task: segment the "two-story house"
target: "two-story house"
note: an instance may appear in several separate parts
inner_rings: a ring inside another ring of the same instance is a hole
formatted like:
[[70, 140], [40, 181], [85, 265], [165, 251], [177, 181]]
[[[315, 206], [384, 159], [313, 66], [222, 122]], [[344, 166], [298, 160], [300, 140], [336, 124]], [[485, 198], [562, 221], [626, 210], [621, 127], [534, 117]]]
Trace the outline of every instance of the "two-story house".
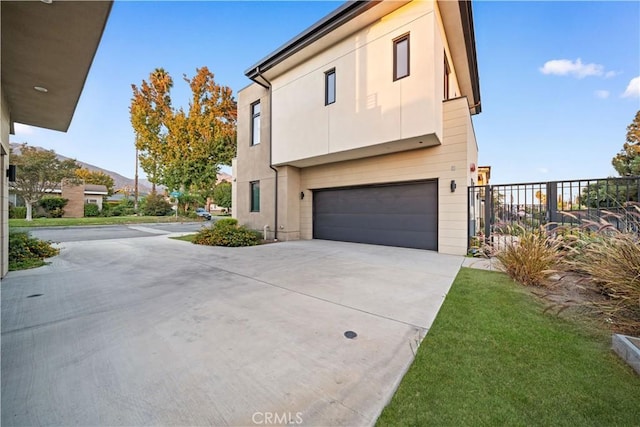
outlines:
[[322, 239], [428, 249], [453, 254], [466, 253], [468, 232], [468, 187], [477, 181], [477, 148], [471, 116], [480, 112], [480, 97], [471, 3], [466, 1], [415, 1], [358, 1], [345, 4], [249, 68], [245, 75], [254, 82], [238, 93], [238, 149], [233, 165], [233, 211], [240, 223], [257, 230], [270, 229], [270, 237], [280, 240]]

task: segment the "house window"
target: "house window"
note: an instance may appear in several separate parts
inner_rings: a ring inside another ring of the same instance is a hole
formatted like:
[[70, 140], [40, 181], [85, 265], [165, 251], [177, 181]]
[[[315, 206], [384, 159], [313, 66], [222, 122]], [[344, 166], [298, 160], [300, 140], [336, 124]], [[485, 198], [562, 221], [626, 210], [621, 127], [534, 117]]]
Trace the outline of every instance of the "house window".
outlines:
[[393, 40], [394, 60], [394, 75], [393, 77], [394, 81], [409, 76], [410, 72], [409, 63], [410, 65], [409, 44], [409, 34], [406, 34]]
[[87, 203], [90, 204], [98, 204], [98, 201], [95, 199], [87, 199]]
[[325, 72], [325, 105], [329, 105], [335, 103], [336, 99], [336, 73], [335, 68]]
[[251, 114], [252, 118], [251, 133], [251, 145], [256, 145], [260, 143], [260, 113], [261, 109], [259, 100], [251, 105]]
[[250, 183], [250, 211], [253, 212], [260, 212], [260, 181], [255, 181]]
[[449, 98], [449, 87], [450, 69], [445, 51], [444, 58], [444, 100], [448, 100]]

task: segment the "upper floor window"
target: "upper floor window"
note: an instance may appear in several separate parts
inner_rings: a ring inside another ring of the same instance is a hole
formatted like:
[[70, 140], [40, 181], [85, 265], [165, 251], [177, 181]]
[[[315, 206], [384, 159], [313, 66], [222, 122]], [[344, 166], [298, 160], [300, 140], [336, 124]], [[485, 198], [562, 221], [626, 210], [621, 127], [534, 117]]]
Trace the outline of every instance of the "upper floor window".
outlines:
[[409, 35], [408, 33], [393, 40], [393, 53], [394, 59], [393, 63], [394, 69], [394, 81], [401, 79], [410, 75], [410, 58]]
[[251, 115], [252, 119], [251, 126], [251, 145], [256, 145], [260, 143], [260, 112], [261, 110], [260, 101], [251, 104]]
[[325, 105], [328, 105], [336, 102], [336, 73], [335, 68], [325, 72]]
[[250, 183], [250, 212], [260, 212], [260, 181], [254, 181]]
[[450, 79], [450, 73], [451, 73], [449, 65], [446, 54], [446, 52], [445, 51], [444, 58], [444, 100], [448, 100], [450, 91], [449, 90], [450, 82], [449, 77]]

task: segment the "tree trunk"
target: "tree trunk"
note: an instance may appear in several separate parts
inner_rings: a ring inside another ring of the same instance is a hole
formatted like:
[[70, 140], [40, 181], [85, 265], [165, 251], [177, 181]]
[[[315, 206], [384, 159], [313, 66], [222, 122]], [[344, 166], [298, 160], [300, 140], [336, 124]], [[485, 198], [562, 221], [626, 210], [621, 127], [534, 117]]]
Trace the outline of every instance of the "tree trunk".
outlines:
[[26, 220], [28, 221], [32, 221], [32, 202], [30, 201], [25, 200], [26, 212]]

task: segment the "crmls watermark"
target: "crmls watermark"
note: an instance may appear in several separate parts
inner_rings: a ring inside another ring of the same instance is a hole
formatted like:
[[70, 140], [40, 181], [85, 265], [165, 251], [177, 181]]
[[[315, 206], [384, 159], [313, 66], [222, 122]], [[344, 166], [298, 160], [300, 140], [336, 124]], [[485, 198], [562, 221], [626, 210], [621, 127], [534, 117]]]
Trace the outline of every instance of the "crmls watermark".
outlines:
[[252, 416], [252, 420], [254, 424], [259, 425], [299, 425], [303, 423], [302, 412], [291, 413], [293, 412], [266, 412], [255, 412]]

